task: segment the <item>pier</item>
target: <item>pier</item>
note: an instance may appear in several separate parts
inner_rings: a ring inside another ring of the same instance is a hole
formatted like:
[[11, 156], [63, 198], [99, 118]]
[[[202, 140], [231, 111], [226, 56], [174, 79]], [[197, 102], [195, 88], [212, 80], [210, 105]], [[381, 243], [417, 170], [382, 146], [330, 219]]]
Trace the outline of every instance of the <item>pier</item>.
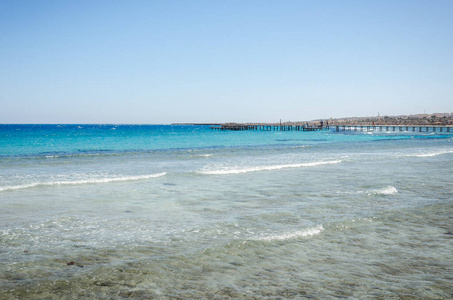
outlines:
[[310, 125], [299, 123], [286, 124], [270, 123], [228, 123], [226, 124], [210, 124], [212, 130], [229, 131], [306, 131], [324, 131], [322, 130], [338, 132], [346, 131], [361, 132], [396, 132], [429, 133], [453, 133], [453, 125], [348, 125], [344, 124], [338, 125]]
[[336, 132], [345, 131], [350, 131], [373, 132], [398, 132], [431, 133], [453, 133], [452, 126], [450, 125], [336, 125], [332, 127], [334, 127]]
[[317, 125], [295, 124], [290, 124], [292, 125], [284, 124], [240, 124], [235, 123], [231, 124], [223, 124], [216, 126], [209, 127], [214, 130], [218, 130], [247, 131], [251, 130], [260, 131], [313, 131], [328, 130], [331, 128], [328, 126]]

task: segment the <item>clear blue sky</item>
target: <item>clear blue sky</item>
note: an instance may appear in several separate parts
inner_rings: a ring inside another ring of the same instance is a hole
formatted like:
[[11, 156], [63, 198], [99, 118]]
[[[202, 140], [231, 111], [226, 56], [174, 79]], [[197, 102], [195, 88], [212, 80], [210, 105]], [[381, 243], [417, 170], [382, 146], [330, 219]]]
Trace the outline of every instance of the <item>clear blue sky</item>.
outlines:
[[337, 117], [409, 114], [416, 113], [453, 112], [453, 0], [431, 0], [303, 1], [267, 0], [145, 1], [130, 1], [0, 0], [0, 123], [145, 123], [255, 121], [290, 121]]

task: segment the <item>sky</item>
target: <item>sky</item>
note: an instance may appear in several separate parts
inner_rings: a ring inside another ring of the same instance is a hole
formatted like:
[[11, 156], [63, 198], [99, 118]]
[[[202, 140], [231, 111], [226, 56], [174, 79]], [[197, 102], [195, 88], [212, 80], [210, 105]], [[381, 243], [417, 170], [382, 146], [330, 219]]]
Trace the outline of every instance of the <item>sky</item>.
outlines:
[[0, 0], [0, 123], [64, 123], [167, 124], [177, 122], [261, 122], [300, 121], [325, 118], [453, 112], [453, 0], [356, 0], [271, 0], [178, 0], [150, 0], [146, 1], [100, 0]]

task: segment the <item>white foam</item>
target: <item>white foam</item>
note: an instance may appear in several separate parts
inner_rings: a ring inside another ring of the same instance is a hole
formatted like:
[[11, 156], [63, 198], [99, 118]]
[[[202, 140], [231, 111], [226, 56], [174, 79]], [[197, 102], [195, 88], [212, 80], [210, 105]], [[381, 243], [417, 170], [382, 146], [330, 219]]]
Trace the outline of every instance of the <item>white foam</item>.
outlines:
[[54, 186], [71, 185], [92, 184], [107, 183], [128, 181], [143, 180], [160, 177], [166, 175], [166, 172], [162, 172], [162, 173], [134, 176], [117, 177], [105, 178], [96, 178], [83, 180], [65, 181], [40, 182], [33, 183], [20, 185], [0, 187], [0, 192], [10, 190], [16, 190], [30, 188], [40, 186]]
[[325, 161], [305, 163], [293, 164], [283, 164], [277, 165], [261, 166], [249, 167], [235, 168], [231, 168], [218, 170], [204, 171], [199, 172], [203, 174], [214, 175], [219, 175], [236, 174], [252, 172], [263, 171], [276, 170], [288, 168], [312, 167], [321, 165], [332, 164], [337, 164], [341, 162], [341, 160], [336, 160], [332, 161]]
[[412, 157], [432, 157], [445, 154], [453, 153], [453, 151], [439, 151], [437, 152], [428, 153], [416, 154], [411, 154], [405, 156]]
[[395, 187], [391, 186], [387, 186], [387, 187], [380, 189], [373, 190], [370, 194], [381, 195], [390, 195], [398, 193], [398, 191]]
[[395, 187], [391, 186], [388, 186], [380, 189], [376, 189], [365, 191], [338, 191], [335, 193], [340, 194], [358, 195], [362, 194], [373, 195], [390, 195], [398, 193], [398, 191]]
[[324, 229], [322, 225], [318, 225], [318, 226], [311, 228], [303, 230], [292, 232], [274, 235], [267, 236], [256, 239], [256, 240], [265, 241], [280, 241], [300, 238], [313, 236], [321, 233]]

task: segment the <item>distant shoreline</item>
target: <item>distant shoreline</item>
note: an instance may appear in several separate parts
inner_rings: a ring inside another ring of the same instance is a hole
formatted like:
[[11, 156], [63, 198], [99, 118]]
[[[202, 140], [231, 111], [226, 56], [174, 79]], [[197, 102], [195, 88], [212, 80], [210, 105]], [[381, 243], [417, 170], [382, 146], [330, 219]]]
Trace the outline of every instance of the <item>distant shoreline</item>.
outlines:
[[207, 123], [200, 123], [196, 122], [192, 123], [172, 123], [172, 125], [207, 125], [211, 126], [232, 125], [270, 125], [301, 126], [305, 124], [313, 125], [318, 124], [322, 121], [326, 124], [326, 122], [330, 125], [375, 125], [390, 125], [422, 126], [426, 125], [433, 126], [453, 126], [453, 113], [435, 113], [433, 114], [422, 114], [410, 115], [388, 116], [362, 117], [351, 117], [323, 119], [318, 119], [306, 121], [297, 121], [293, 122], [289, 121], [273, 122], [241, 122]]
[[[354, 117], [338, 118], [330, 119], [329, 122], [332, 121], [332, 124], [357, 125], [402, 125], [413, 126], [428, 125], [433, 126], [437, 125], [442, 126], [449, 125], [453, 125], [453, 113], [435, 113], [433, 114], [422, 114], [410, 115], [388, 116], [362, 117]], [[313, 120], [316, 122], [321, 120]]]

